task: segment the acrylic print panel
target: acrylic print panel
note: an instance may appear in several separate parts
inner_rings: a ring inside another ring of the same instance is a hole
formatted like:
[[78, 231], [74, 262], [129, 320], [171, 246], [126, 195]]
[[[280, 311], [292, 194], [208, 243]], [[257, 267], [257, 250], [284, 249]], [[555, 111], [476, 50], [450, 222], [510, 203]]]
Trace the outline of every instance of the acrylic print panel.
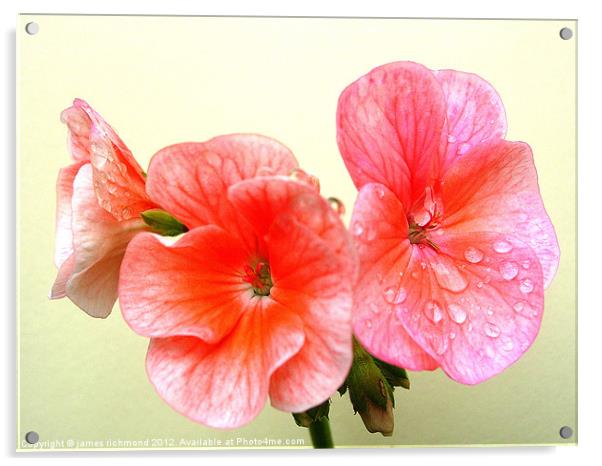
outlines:
[[[294, 447], [328, 446], [327, 417], [335, 446], [576, 444], [576, 224], [575, 167], [576, 21], [90, 16], [21, 15], [18, 20], [18, 449], [164, 449]], [[560, 29], [569, 27], [575, 35], [562, 39]], [[36, 35], [24, 30], [32, 21], [38, 26]]]

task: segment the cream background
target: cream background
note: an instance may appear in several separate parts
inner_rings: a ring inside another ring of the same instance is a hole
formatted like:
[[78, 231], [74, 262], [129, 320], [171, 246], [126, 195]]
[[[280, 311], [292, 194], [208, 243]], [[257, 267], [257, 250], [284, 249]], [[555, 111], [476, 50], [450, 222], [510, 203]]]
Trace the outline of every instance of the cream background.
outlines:
[[[229, 132], [259, 132], [281, 140], [293, 150], [304, 168], [320, 177], [324, 194], [341, 197], [350, 211], [356, 194], [336, 148], [334, 119], [337, 97], [345, 86], [375, 66], [394, 60], [415, 60], [431, 68], [451, 68], [474, 72], [489, 80], [503, 97], [509, 123], [508, 139], [528, 141], [534, 151], [543, 198], [559, 237], [562, 256], [558, 275], [546, 293], [546, 308], [540, 335], [527, 355], [504, 373], [474, 388], [456, 384], [440, 372], [411, 374], [412, 391], [397, 390], [396, 431], [390, 439], [366, 433], [359, 417], [353, 417], [348, 398], [335, 396], [330, 418], [337, 445], [378, 445], [559, 443], [558, 429], [564, 424], [576, 428], [575, 171], [575, 40], [561, 41], [557, 31], [564, 26], [577, 27], [571, 21], [494, 21], [143, 17], [21, 16], [18, 22], [18, 136], [19, 384], [18, 441], [29, 429], [38, 431], [42, 440], [172, 439], [303, 438], [309, 446], [307, 431], [296, 427], [290, 416], [267, 407], [255, 421], [238, 431], [222, 432], [196, 425], [174, 412], [156, 396], [144, 373], [145, 339], [129, 331], [117, 308], [105, 322], [89, 318], [67, 300], [51, 302], [46, 297], [55, 274], [52, 258], [54, 239], [55, 180], [58, 169], [70, 162], [65, 145], [65, 129], [57, 117], [75, 96], [84, 98], [108, 120], [145, 167], [154, 151], [174, 142], [201, 140]], [[33, 18], [41, 25], [36, 36], [27, 36], [22, 27]]]

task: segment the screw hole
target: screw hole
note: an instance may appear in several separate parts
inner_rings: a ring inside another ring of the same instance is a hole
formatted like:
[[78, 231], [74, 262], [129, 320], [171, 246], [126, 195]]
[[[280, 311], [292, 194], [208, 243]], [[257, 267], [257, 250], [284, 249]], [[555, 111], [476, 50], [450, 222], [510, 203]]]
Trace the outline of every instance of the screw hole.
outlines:
[[25, 25], [25, 31], [30, 35], [34, 35], [38, 33], [39, 31], [39, 27], [38, 23], [34, 22], [30, 22]]
[[39, 440], [39, 435], [38, 433], [34, 431], [30, 431], [25, 434], [25, 439], [27, 443], [32, 444], [32, 445], [37, 443]]
[[564, 426], [560, 428], [559, 435], [564, 439], [568, 439], [572, 437], [573, 435], [573, 430], [571, 427], [567, 426]]
[[569, 28], [567, 27], [565, 27], [560, 30], [559, 34], [562, 40], [567, 40], [571, 39], [573, 35], [573, 31]]

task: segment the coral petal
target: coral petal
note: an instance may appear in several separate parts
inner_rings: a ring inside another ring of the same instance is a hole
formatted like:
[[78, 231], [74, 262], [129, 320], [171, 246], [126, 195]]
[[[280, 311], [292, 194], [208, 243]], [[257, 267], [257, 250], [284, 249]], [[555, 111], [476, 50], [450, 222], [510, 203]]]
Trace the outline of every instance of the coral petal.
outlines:
[[446, 100], [440, 85], [431, 71], [419, 64], [408, 62], [397, 62], [378, 67], [347, 87], [339, 98], [337, 113], [337, 140], [341, 154], [352, 178], [358, 188], [369, 182], [381, 183], [394, 192], [404, 205], [410, 206], [410, 201], [423, 193], [428, 179], [438, 176], [447, 142], [447, 132], [443, 138], [446, 115]]
[[453, 164], [443, 179], [442, 192], [445, 215], [442, 227], [447, 232], [457, 234], [479, 231], [492, 231], [509, 234], [527, 243], [535, 252], [541, 264], [544, 276], [544, 288], [549, 285], [557, 270], [560, 252], [554, 228], [545, 210], [539, 190], [536, 172], [531, 151], [527, 143], [498, 141], [490, 144], [482, 144]]
[[295, 158], [286, 147], [274, 140], [263, 136], [239, 134], [218, 137], [204, 143], [185, 143], [166, 147], [152, 157], [147, 179], [147, 192], [154, 201], [190, 228], [211, 224], [217, 225], [249, 241], [254, 241], [248, 227], [234, 209], [226, 197], [226, 192], [229, 186], [240, 181], [257, 176], [267, 171], [272, 174], [288, 175], [297, 165]]
[[268, 235], [269, 254], [274, 285], [271, 291], [273, 299], [292, 311], [302, 319], [305, 338], [305, 343], [301, 350], [273, 374], [270, 385], [270, 394], [272, 405], [279, 409], [290, 412], [300, 412], [317, 405], [325, 400], [340, 387], [348, 373], [352, 359], [351, 322], [352, 282], [346, 270], [340, 266], [332, 250], [309, 229], [292, 216], [282, 215], [273, 223]]
[[160, 237], [150, 233], [139, 234], [129, 245], [122, 265], [119, 289], [120, 305], [125, 321], [139, 334], [151, 337], [164, 337], [178, 335], [188, 335], [197, 337], [210, 344], [217, 343], [230, 332], [245, 309], [252, 306], [252, 293], [248, 284], [243, 281], [244, 266], [248, 263], [248, 254], [232, 236], [216, 226], [206, 226], [193, 229], [171, 245], [165, 245]]
[[408, 237], [408, 225], [403, 207], [392, 192], [381, 184], [367, 184], [360, 191], [355, 206], [351, 222], [351, 230], [354, 235], [360, 259], [360, 277], [355, 291], [353, 316], [354, 332], [364, 347], [373, 355], [387, 362], [413, 370], [432, 370], [438, 366], [437, 362], [414, 341], [397, 318], [396, 311], [405, 308], [406, 291], [399, 284], [407, 272], [407, 265], [410, 259], [411, 247]]
[[61, 169], [58, 176], [56, 189], [57, 193], [56, 221], [55, 250], [54, 262], [56, 266], [60, 268], [65, 261], [73, 252], [72, 221], [72, 207], [73, 185], [74, 179], [83, 163], [79, 162]]
[[191, 419], [215, 428], [236, 428], [250, 422], [261, 410], [267, 398], [270, 375], [301, 348], [304, 340], [302, 323], [297, 316], [269, 298], [251, 300], [252, 307], [245, 312], [233, 331], [220, 344], [210, 345], [195, 337], [185, 336], [151, 339], [147, 357], [147, 373], [158, 393], [170, 406]]

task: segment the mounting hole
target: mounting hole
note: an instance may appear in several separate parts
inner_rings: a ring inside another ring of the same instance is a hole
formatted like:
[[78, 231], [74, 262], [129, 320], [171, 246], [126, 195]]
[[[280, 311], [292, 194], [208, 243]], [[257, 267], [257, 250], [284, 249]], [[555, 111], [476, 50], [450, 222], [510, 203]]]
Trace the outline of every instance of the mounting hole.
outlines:
[[30, 35], [34, 35], [38, 33], [39, 31], [39, 27], [38, 23], [34, 22], [30, 22], [25, 25], [25, 31]]
[[573, 30], [567, 27], [565, 27], [561, 29], [559, 33], [560, 37], [564, 40], [568, 40], [572, 38], [573, 34]]
[[39, 440], [39, 435], [38, 433], [34, 431], [30, 431], [25, 434], [25, 439], [27, 443], [32, 444], [32, 445], [37, 443]]
[[564, 439], [568, 439], [572, 437], [573, 435], [573, 430], [571, 427], [567, 426], [562, 426], [559, 432], [560, 437], [561, 437]]

